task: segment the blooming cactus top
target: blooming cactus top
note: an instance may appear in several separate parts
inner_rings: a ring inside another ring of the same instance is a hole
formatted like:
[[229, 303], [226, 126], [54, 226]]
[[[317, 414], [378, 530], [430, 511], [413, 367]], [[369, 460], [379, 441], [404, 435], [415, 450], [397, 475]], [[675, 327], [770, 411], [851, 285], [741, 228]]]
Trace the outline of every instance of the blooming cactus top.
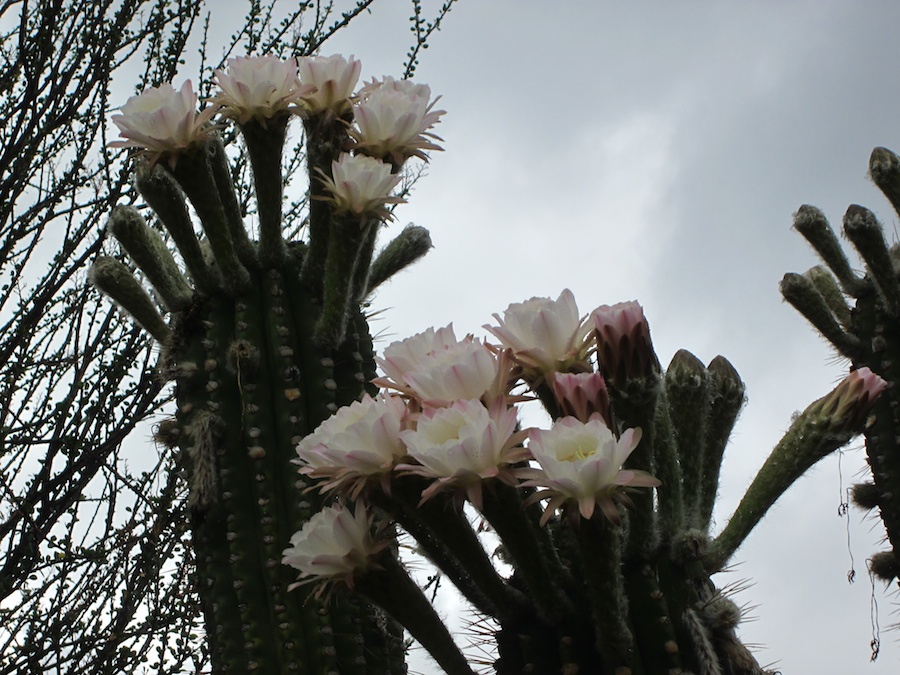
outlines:
[[314, 85], [301, 85], [298, 76], [297, 62], [293, 59], [283, 60], [271, 55], [254, 57], [235, 57], [227, 60], [227, 68], [215, 71], [214, 78], [221, 91], [212, 99], [221, 105], [225, 114], [243, 124], [254, 117], [264, 120], [296, 109], [300, 97], [316, 90]]
[[525, 367], [547, 375], [556, 371], [565, 370], [574, 363], [584, 361], [587, 353], [585, 339], [591, 327], [585, 324], [584, 317], [580, 317], [574, 296], [569, 289], [564, 289], [555, 301], [544, 297], [535, 297], [520, 303], [513, 303], [505, 310], [502, 317], [498, 314], [493, 315], [500, 325], [483, 327], [500, 340], [503, 345], [513, 350], [513, 357]]
[[290, 547], [284, 550], [282, 562], [299, 570], [301, 579], [309, 579], [305, 583], [318, 581], [346, 583], [352, 587], [354, 574], [366, 570], [371, 564], [371, 557], [386, 547], [388, 542], [376, 542], [371, 533], [371, 521], [367, 514], [363, 503], [358, 501], [354, 512], [335, 506], [325, 508], [313, 515], [291, 538]]
[[207, 123], [217, 111], [215, 106], [208, 107], [201, 112], [197, 112], [198, 97], [194, 91], [190, 80], [186, 80], [177, 92], [169, 82], [149, 89], [138, 95], [130, 97], [121, 108], [121, 114], [112, 116], [112, 121], [119, 129], [124, 141], [113, 141], [109, 144], [114, 147], [133, 147], [145, 149], [157, 160], [164, 153], [176, 153], [205, 140], [209, 134]]
[[354, 109], [355, 127], [349, 130], [362, 152], [372, 156], [390, 160], [399, 166], [406, 158], [414, 156], [427, 160], [424, 150], [441, 150], [442, 148], [428, 139], [442, 140], [429, 131], [446, 111], [432, 109], [438, 99], [430, 100], [431, 92], [427, 85], [417, 85], [407, 81], [397, 81], [392, 78], [387, 78], [382, 82], [374, 81], [360, 91], [360, 100]]
[[349, 99], [353, 94], [361, 73], [361, 63], [351, 55], [348, 59], [341, 55], [302, 57], [297, 60], [299, 77], [303, 84], [316, 87], [312, 92], [303, 96], [302, 101], [310, 115], [320, 114], [328, 111], [341, 115], [349, 109]]
[[640, 429], [628, 429], [617, 439], [600, 417], [596, 416], [585, 424], [570, 416], [557, 420], [549, 430], [533, 429], [530, 434], [528, 447], [541, 469], [527, 468], [518, 470], [518, 476], [528, 479], [522, 485], [546, 488], [530, 497], [528, 502], [532, 503], [546, 499], [550, 499], [541, 520], [542, 525], [547, 522], [555, 510], [567, 502], [574, 502], [583, 518], [592, 518], [596, 505], [611, 522], [620, 523], [620, 517], [615, 504], [620, 486], [653, 487], [661, 485], [658, 480], [643, 471], [622, 469], [622, 465], [639, 443], [642, 435]]

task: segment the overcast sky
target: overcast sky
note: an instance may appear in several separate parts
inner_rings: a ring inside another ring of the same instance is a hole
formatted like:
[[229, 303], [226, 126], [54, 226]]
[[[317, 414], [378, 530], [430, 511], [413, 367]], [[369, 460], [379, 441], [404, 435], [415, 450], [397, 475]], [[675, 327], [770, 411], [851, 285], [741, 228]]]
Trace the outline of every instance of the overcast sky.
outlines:
[[[900, 5], [892, 2], [603, 2], [508, 0], [460, 0], [422, 58], [416, 78], [443, 95], [445, 153], [434, 153], [429, 176], [421, 181], [409, 204], [398, 210], [399, 226], [411, 220], [430, 229], [436, 248], [421, 264], [397, 278], [377, 297], [376, 308], [389, 308], [376, 328], [398, 338], [452, 321], [459, 335], [479, 328], [510, 303], [572, 288], [584, 313], [599, 305], [637, 298], [644, 306], [661, 361], [666, 364], [677, 349], [685, 347], [705, 362], [722, 353], [735, 365], [747, 385], [749, 401], [727, 453], [717, 519], [721, 527], [795, 412], [826, 392], [847, 372], [802, 318], [779, 298], [778, 283], [786, 271], [802, 272], [818, 261], [799, 235], [790, 229], [792, 213], [803, 203], [816, 204], [838, 225], [850, 202], [872, 207], [896, 241], [896, 216], [866, 176], [868, 155], [876, 144], [900, 150]], [[837, 516], [842, 490], [856, 480], [865, 462], [861, 440], [843, 455], [841, 473], [837, 456], [824, 461], [782, 498], [737, 554], [738, 569], [718, 584], [749, 578], [755, 585], [736, 599], [755, 607], [741, 633], [746, 642], [760, 644], [758, 659], [790, 675], [897, 672], [900, 633], [882, 630], [882, 656], [870, 666], [870, 584], [864, 560], [879, 547], [881, 524], [852, 509], [849, 522]], [[362, 60], [364, 77], [398, 74], [408, 40], [408, 2], [386, 3], [330, 44], [327, 52], [353, 53]], [[882, 629], [896, 622], [897, 597], [875, 587]], [[846, 581], [852, 554], [857, 576], [853, 586]]]

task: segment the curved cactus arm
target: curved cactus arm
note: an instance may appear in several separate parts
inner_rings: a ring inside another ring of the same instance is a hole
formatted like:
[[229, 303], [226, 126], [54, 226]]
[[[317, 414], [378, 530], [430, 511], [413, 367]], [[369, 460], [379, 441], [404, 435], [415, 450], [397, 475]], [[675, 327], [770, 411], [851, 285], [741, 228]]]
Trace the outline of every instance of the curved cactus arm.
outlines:
[[861, 432], [866, 416], [860, 412], [869, 402], [860, 399], [857, 391], [848, 385], [849, 378], [838, 385], [833, 391], [809, 405], [794, 421], [762, 466], [724, 529], [713, 542], [705, 559], [706, 569], [710, 572], [720, 571], [756, 525], [780, 496], [815, 463], [847, 443], [855, 435]]

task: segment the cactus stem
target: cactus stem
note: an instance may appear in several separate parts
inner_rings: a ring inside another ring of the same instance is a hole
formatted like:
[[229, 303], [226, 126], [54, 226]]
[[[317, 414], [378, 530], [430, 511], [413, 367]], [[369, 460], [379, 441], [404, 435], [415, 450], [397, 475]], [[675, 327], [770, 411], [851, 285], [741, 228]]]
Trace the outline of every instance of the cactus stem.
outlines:
[[882, 227], [875, 217], [869, 210], [857, 205], [851, 205], [844, 216], [844, 232], [859, 252], [866, 264], [869, 274], [884, 301], [887, 314], [893, 318], [900, 316], [900, 285], [884, 237]]
[[209, 144], [191, 152], [183, 152], [178, 163], [173, 171], [173, 175], [192, 203], [199, 217], [225, 284], [233, 294], [247, 287], [250, 279], [247, 269], [243, 266], [236, 253], [235, 244], [222, 199], [218, 191], [218, 187], [211, 162], [215, 154], [215, 140]]
[[474, 675], [464, 656], [454, 642], [446, 627], [419, 587], [410, 577], [399, 561], [389, 551], [385, 551], [376, 561], [383, 571], [370, 570], [354, 579], [355, 589], [381, 607], [406, 628], [409, 632], [429, 653], [448, 675]]
[[624, 581], [621, 570], [621, 532], [605, 519], [599, 517], [588, 520], [580, 519], [576, 534], [580, 549], [585, 580], [590, 598], [596, 633], [596, 646], [609, 672], [619, 672], [618, 668], [631, 668], [634, 649], [633, 637], [625, 621], [628, 615]]
[[282, 212], [283, 186], [281, 172], [281, 162], [290, 114], [268, 119], [265, 125], [253, 118], [240, 126], [251, 162], [258, 208], [259, 226], [259, 257], [263, 266], [269, 268], [281, 267], [286, 251], [282, 234]]
[[158, 164], [151, 166], [146, 163], [139, 163], [135, 173], [136, 186], [172, 238], [199, 293], [208, 296], [220, 288], [220, 281], [205, 259], [194, 229], [182, 192], [170, 174]]
[[137, 210], [129, 206], [119, 206], [114, 208], [110, 216], [109, 229], [127, 252], [133, 261], [144, 273], [169, 311], [176, 311], [187, 308], [193, 299], [191, 290], [159, 233], [151, 229]]
[[859, 339], [854, 335], [844, 329], [836, 319], [824, 297], [820, 294], [813, 282], [808, 277], [795, 273], [786, 273], [783, 278], [780, 287], [784, 299], [794, 307], [844, 356], [851, 359], [857, 358], [860, 354], [861, 346]]
[[794, 227], [811, 245], [836, 276], [844, 292], [851, 297], [857, 297], [865, 288], [864, 281], [852, 271], [849, 261], [844, 253], [836, 236], [824, 215], [818, 208], [808, 205], [802, 205], [794, 216]]
[[900, 159], [896, 154], [884, 147], [876, 147], [871, 154], [869, 162], [869, 168], [870, 176], [874, 182], [891, 203], [897, 213], [900, 214]]
[[814, 464], [849, 441], [856, 431], [845, 429], [846, 420], [836, 419], [826, 410], [834, 398], [837, 389], [812, 403], [800, 414], [763, 464], [728, 523], [713, 543], [705, 557], [705, 568], [711, 573], [721, 570], [756, 525], [780, 496], [802, 475]]
[[117, 303], [160, 343], [165, 344], [170, 340], [171, 331], [163, 319], [153, 301], [131, 272], [124, 264], [112, 257], [98, 256], [93, 263], [89, 272], [89, 281], [99, 290]]
[[409, 224], [390, 242], [379, 252], [371, 266], [368, 283], [363, 292], [363, 297], [368, 296], [383, 283], [397, 273], [423, 257], [433, 246], [428, 230], [419, 226]]

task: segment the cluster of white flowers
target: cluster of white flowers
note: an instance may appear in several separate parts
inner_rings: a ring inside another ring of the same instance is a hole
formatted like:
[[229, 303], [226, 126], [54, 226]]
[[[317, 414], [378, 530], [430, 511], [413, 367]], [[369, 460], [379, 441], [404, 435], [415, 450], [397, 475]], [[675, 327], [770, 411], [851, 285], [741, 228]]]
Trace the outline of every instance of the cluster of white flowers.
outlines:
[[155, 161], [165, 157], [174, 166], [179, 153], [206, 141], [215, 128], [208, 123], [217, 114], [243, 125], [255, 120], [265, 125], [268, 120], [288, 114], [308, 119], [329, 115], [347, 125], [348, 150], [333, 162], [330, 175], [324, 172], [321, 178], [336, 211], [361, 216], [389, 217], [386, 205], [403, 201], [390, 195], [399, 182], [398, 169], [410, 156], [427, 160], [426, 150], [442, 150], [434, 141], [441, 140], [430, 131], [445, 111], [435, 110], [429, 86], [386, 77], [367, 84], [354, 95], [361, 73], [361, 61], [339, 55], [282, 60], [272, 56], [228, 58], [227, 67], [216, 71], [213, 79], [220, 89], [203, 110], [198, 112], [198, 99], [188, 79], [177, 92], [169, 82], [130, 98], [112, 118], [124, 140], [112, 141], [111, 146], [140, 148]]
[[[390, 492], [391, 483], [412, 475], [428, 480], [421, 494], [422, 503], [442, 492], [450, 492], [458, 504], [466, 499], [481, 510], [484, 481], [498, 480], [508, 485], [537, 488], [525, 505], [547, 501], [541, 523], [545, 523], [558, 511], [590, 519], [599, 513], [615, 524], [620, 522], [619, 503], [628, 502], [624, 489], [659, 486], [659, 481], [643, 471], [622, 468], [641, 440], [640, 428], [614, 431], [602, 363], [597, 371], [591, 357], [609, 345], [597, 345], [608, 334], [621, 343], [611, 347], [628, 350], [630, 335], [647, 336], [648, 342], [639, 348], [651, 349], [646, 321], [637, 302], [599, 308], [588, 318], [580, 315], [572, 293], [565, 289], [558, 299], [536, 298], [510, 305], [497, 319], [499, 326], [484, 326], [501, 344], [491, 345], [470, 336], [458, 339], [451, 326], [428, 330], [387, 346], [377, 361], [384, 375], [374, 381], [385, 390], [375, 398], [369, 397], [338, 412], [298, 445], [300, 472], [321, 480], [320, 487], [363, 502], [370, 489]], [[554, 398], [560, 414], [549, 429], [518, 430], [516, 403], [526, 397], [511, 392], [521, 382]], [[313, 568], [297, 566], [309, 575]]]

